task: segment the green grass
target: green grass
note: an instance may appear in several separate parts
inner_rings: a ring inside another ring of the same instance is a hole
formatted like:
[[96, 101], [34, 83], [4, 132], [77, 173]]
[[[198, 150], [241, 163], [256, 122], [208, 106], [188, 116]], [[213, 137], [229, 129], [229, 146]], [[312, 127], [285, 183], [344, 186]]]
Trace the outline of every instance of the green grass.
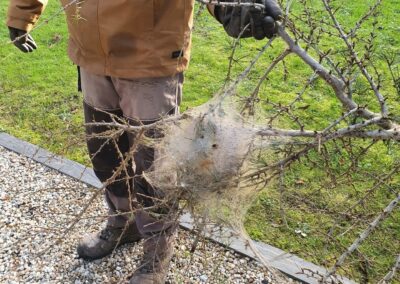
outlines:
[[[307, 159], [303, 159], [285, 173], [285, 194], [280, 194], [278, 183], [273, 183], [263, 191], [246, 217], [246, 228], [253, 238], [264, 241], [319, 264], [329, 266], [333, 264], [335, 259], [394, 197], [393, 193], [400, 190], [400, 176], [394, 176], [387, 186], [382, 186], [369, 197], [366, 203], [356, 207], [350, 216], [342, 214], [374, 185], [370, 174], [387, 174], [400, 156], [398, 144], [389, 145], [379, 142], [371, 148], [369, 154], [361, 159], [359, 165], [346, 176], [346, 171], [355, 155], [341, 142], [328, 144], [326, 150], [330, 157], [329, 162], [323, 159], [324, 152], [311, 152]], [[82, 163], [89, 164], [85, 146], [83, 130], [82, 95], [76, 91], [76, 69], [66, 56], [67, 38], [66, 24], [62, 16], [32, 33], [40, 48], [32, 54], [23, 54], [7, 43], [7, 31], [4, 25], [0, 26], [0, 130]], [[231, 41], [214, 19], [204, 13], [198, 20], [193, 42], [193, 57], [185, 80], [183, 110], [202, 104], [220, 89], [226, 78]], [[361, 282], [374, 283], [388, 271], [400, 249], [400, 214], [397, 209], [372, 235], [348, 261], [341, 272]], [[399, 25], [400, 7], [397, 0], [384, 1], [379, 20], [373, 61], [384, 74], [382, 92], [389, 97], [392, 115], [400, 116], [400, 96], [395, 94], [381, 55], [389, 52], [400, 53], [400, 32]], [[292, 55], [285, 61], [287, 75], [281, 63], [262, 86], [261, 97], [277, 104], [290, 102], [302, 88], [312, 72], [300, 59]], [[305, 95], [299, 106], [310, 106], [306, 109], [297, 108], [295, 112], [309, 129], [325, 127], [343, 111], [330, 89], [319, 79]], [[283, 50], [284, 44], [278, 39], [251, 73], [248, 80], [242, 83], [238, 92], [243, 96], [252, 91], [257, 81], [273, 58]], [[374, 1], [334, 1], [341, 6], [337, 17], [350, 28]], [[249, 39], [242, 42], [235, 58], [240, 59], [233, 67], [233, 76], [241, 72], [263, 43]], [[357, 79], [354, 97], [374, 110], [378, 109], [371, 94], [366, 91], [366, 81], [361, 78]], [[326, 50], [332, 48], [335, 57], [340, 63], [343, 44], [337, 39], [327, 36], [320, 41], [320, 46]], [[45, 17], [52, 15], [60, 7], [56, 1], [50, 1]], [[276, 122], [281, 126], [296, 127], [286, 116]], [[268, 104], [261, 104], [266, 116], [273, 115], [276, 110]], [[353, 151], [360, 151], [371, 141], [357, 141]], [[372, 23], [370, 20], [360, 34], [367, 37]], [[6, 2], [1, 2], [0, 15], [4, 20], [6, 12]], [[299, 2], [294, 0], [294, 13], [300, 14], [301, 8]], [[320, 1], [312, 0], [313, 6], [316, 11], [320, 6]], [[327, 232], [337, 222], [331, 239]], [[308, 27], [299, 23], [299, 27], [306, 31]], [[306, 234], [302, 237], [298, 230]], [[282, 204], [285, 214], [280, 210]]]

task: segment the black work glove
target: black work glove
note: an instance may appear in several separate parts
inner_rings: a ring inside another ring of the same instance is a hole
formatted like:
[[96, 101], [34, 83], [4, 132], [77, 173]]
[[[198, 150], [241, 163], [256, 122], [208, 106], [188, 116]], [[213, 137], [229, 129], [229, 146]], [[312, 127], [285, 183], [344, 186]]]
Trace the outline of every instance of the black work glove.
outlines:
[[261, 10], [254, 7], [240, 6], [236, 7], [222, 6], [215, 6], [215, 15], [218, 21], [222, 23], [228, 35], [237, 38], [240, 34], [242, 38], [253, 37], [258, 40], [264, 39], [266, 37], [271, 38], [276, 34], [277, 26], [275, 22], [281, 18], [282, 14], [282, 10], [275, 0], [242, 0], [241, 2], [257, 3], [265, 6], [265, 9]]
[[[23, 52], [32, 52], [35, 48], [36, 50], [37, 46], [34, 40], [31, 35], [26, 35], [25, 37], [26, 31], [18, 29], [12, 27], [8, 27], [9, 29], [9, 35], [11, 40], [18, 49], [19, 49]], [[22, 37], [18, 40], [15, 40], [20, 37]]]

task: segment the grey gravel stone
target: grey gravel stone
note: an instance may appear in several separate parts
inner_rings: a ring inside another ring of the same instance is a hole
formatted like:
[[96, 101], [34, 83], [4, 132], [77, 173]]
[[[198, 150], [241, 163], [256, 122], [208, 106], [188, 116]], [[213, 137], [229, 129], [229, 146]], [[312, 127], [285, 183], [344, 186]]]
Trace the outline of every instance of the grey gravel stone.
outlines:
[[[91, 262], [78, 259], [75, 248], [79, 239], [87, 233], [99, 230], [104, 223], [107, 213], [106, 208], [101, 196], [95, 200], [87, 212], [74, 228], [63, 238], [63, 232], [91, 197], [95, 190], [79, 182], [47, 168], [31, 160], [0, 147], [0, 283], [126, 283], [130, 276], [134, 271], [142, 254], [140, 245], [124, 245], [110, 256]], [[176, 246], [176, 252], [171, 264], [168, 279], [169, 283], [277, 283], [271, 273], [254, 261], [243, 257], [214, 243], [205, 241], [200, 241], [194, 254], [189, 252], [195, 237], [188, 232], [181, 229]], [[293, 283], [288, 278], [284, 283]], [[60, 237], [60, 242], [55, 244]]]

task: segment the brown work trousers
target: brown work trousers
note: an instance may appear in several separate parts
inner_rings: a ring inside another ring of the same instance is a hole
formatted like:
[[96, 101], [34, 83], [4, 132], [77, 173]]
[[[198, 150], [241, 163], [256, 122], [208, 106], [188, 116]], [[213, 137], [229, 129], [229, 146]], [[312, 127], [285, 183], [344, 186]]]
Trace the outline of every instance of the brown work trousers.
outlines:
[[[107, 112], [120, 115], [132, 123], [138, 123], [145, 124], [152, 123], [168, 115], [178, 114], [182, 95], [183, 76], [182, 72], [168, 77], [154, 78], [130, 79], [116, 78], [92, 74], [81, 68], [80, 76], [85, 107], [91, 109], [88, 113], [97, 112]], [[108, 226], [115, 227], [123, 227], [130, 222], [135, 222], [140, 232], [145, 236], [154, 234], [175, 226], [174, 220], [156, 219], [150, 210], [145, 210], [146, 207], [156, 207], [152, 201], [155, 190], [140, 176], [143, 172], [151, 167], [154, 159], [154, 149], [144, 146], [140, 146], [134, 155], [132, 166], [132, 185], [124, 181], [107, 186], [105, 190], [105, 198], [109, 208]], [[101, 163], [106, 163], [107, 159], [96, 161], [92, 158], [96, 174], [103, 183], [106, 179], [96, 168], [102, 168]], [[127, 139], [127, 141], [121, 141], [118, 143], [126, 143], [131, 146], [135, 143], [134, 135], [128, 135], [121, 139]], [[85, 112], [85, 122], [92, 122], [92, 118]], [[131, 212], [134, 208], [134, 217], [126, 212]], [[118, 160], [118, 157], [107, 157], [113, 160]], [[117, 155], [111, 151], [109, 155]], [[165, 216], [170, 215], [163, 212]]]

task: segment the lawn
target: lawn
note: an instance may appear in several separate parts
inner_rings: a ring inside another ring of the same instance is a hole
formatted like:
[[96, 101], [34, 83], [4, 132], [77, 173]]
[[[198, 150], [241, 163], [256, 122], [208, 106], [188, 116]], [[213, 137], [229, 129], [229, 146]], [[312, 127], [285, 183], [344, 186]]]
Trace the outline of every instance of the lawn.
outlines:
[[[380, 173], [383, 178], [400, 158], [399, 144], [378, 142], [371, 146], [368, 155], [362, 157], [355, 167], [352, 162], [357, 154], [348, 150], [347, 140], [328, 144], [321, 152], [315, 151], [286, 171], [284, 178], [285, 191], [282, 195], [280, 184], [274, 182], [262, 192], [246, 217], [245, 225], [252, 238], [268, 243], [324, 266], [331, 266], [337, 257], [394, 197], [394, 192], [400, 192], [400, 178], [397, 174], [389, 178], [387, 184], [381, 186], [370, 195], [365, 203], [355, 207], [351, 214], [342, 214], [374, 185], [373, 174]], [[31, 54], [23, 54], [8, 43], [6, 25], [0, 26], [0, 130], [82, 163], [89, 164], [84, 139], [82, 105], [82, 94], [76, 91], [76, 68], [65, 55], [68, 35], [63, 13], [32, 34], [39, 46], [38, 50]], [[232, 40], [226, 36], [219, 24], [205, 12], [197, 18], [193, 42], [193, 57], [185, 80], [183, 110], [200, 105], [212, 97], [221, 87], [225, 81], [228, 69]], [[345, 264], [342, 273], [362, 283], [375, 283], [393, 266], [396, 254], [400, 253], [400, 213], [397, 209], [352, 256]], [[281, 63], [261, 87], [261, 96], [277, 104], [289, 103], [303, 87], [307, 79], [312, 75], [312, 71], [292, 54], [285, 61], [285, 68]], [[305, 95], [297, 112], [307, 127], [322, 129], [343, 111], [333, 94], [321, 81], [317, 81]], [[400, 55], [400, 6], [398, 0], [386, 0], [382, 5], [375, 47], [375, 61], [378, 68], [384, 65], [382, 54], [392, 52]], [[243, 96], [252, 91], [257, 81], [271, 61], [285, 46], [280, 40], [276, 40], [272, 47], [240, 86], [238, 92]], [[345, 26], [352, 27], [374, 1], [368, 0], [336, 1], [343, 4], [337, 12], [339, 18]], [[235, 56], [237, 60], [233, 67], [233, 77], [245, 68], [250, 60], [264, 43], [250, 39], [241, 41], [240, 47]], [[400, 116], [400, 96], [396, 95], [392, 84], [385, 80], [381, 91], [389, 95], [393, 114]], [[321, 39], [321, 47], [333, 47], [337, 52], [336, 58], [340, 61], [340, 44], [337, 39], [327, 36]], [[50, 17], [60, 8], [57, 1], [50, 1], [44, 17]], [[362, 98], [366, 83], [360, 79], [357, 83], [356, 98]], [[355, 142], [360, 152], [372, 142], [367, 140]], [[7, 4], [3, 0], [0, 4], [0, 18], [5, 19]], [[265, 104], [263, 118], [272, 115], [275, 109]], [[368, 22], [360, 34], [368, 36], [372, 22]], [[294, 1], [294, 13], [301, 11], [301, 1]], [[291, 121], [282, 119], [280, 125], [296, 127]], [[365, 102], [372, 110], [377, 108], [366, 96]], [[313, 0], [315, 7], [320, 6], [320, 1]], [[387, 69], [384, 74], [388, 79], [389, 75]], [[330, 159], [323, 159], [329, 155]]]

